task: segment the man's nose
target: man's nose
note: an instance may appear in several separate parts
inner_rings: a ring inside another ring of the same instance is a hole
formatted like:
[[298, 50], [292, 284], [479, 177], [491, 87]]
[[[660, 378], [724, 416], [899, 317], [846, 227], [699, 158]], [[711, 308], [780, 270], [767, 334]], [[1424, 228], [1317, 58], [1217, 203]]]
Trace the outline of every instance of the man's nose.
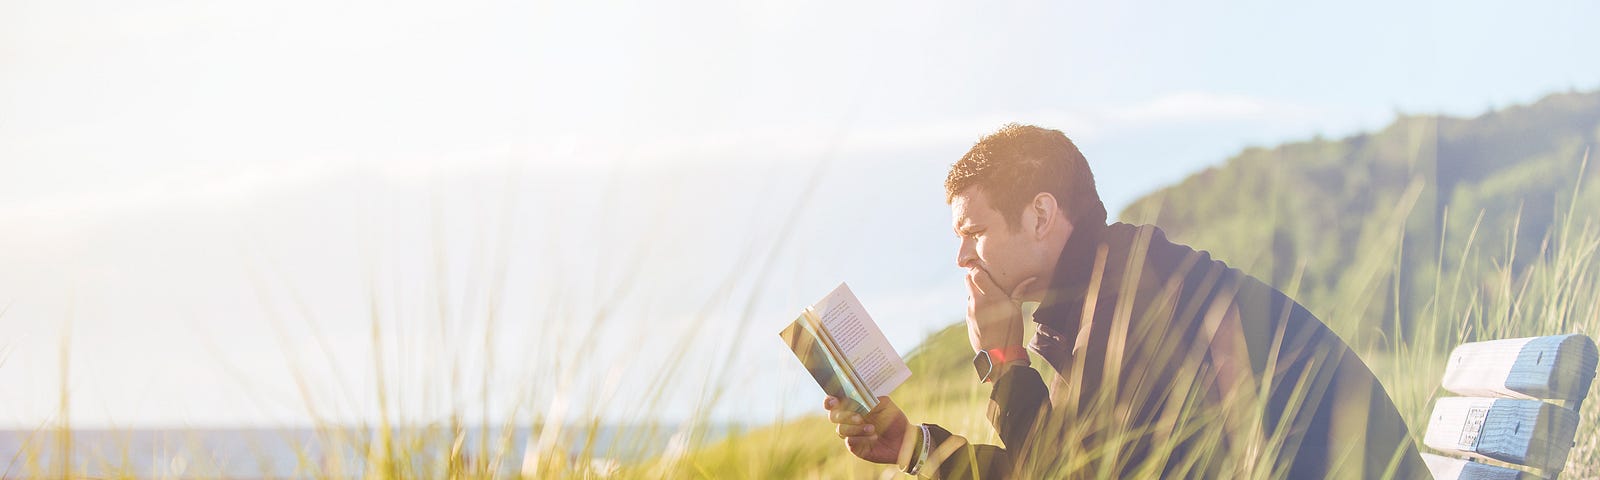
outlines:
[[958, 251], [957, 263], [960, 268], [971, 268], [976, 260], [975, 253], [971, 251], [964, 243]]

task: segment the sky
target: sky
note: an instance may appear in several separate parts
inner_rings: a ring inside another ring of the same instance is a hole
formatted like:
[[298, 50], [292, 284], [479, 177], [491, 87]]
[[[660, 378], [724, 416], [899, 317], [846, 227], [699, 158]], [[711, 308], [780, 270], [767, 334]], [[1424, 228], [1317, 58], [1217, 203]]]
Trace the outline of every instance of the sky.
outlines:
[[[454, 410], [563, 418], [712, 418], [756, 422], [805, 413], [820, 397], [775, 335], [804, 306], [846, 281], [902, 353], [962, 315], [964, 299], [941, 183], [946, 168], [980, 136], [1010, 121], [1060, 128], [1086, 152], [1109, 210], [1251, 147], [1378, 129], [1402, 112], [1472, 115], [1562, 91], [1600, 88], [1591, 46], [1600, 45], [1600, 5], [1587, 1], [1499, 2], [931, 2], [309, 2], [8, 0], [0, 12], [0, 426], [298, 425], [391, 416], [424, 422]], [[663, 400], [641, 404], [658, 382], [666, 384]]]

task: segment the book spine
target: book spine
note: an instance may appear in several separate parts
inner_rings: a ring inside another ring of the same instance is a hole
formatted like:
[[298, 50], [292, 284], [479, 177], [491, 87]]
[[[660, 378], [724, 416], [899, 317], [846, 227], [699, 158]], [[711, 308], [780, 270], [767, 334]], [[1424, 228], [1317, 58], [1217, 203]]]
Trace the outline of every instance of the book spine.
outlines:
[[808, 324], [823, 341], [826, 349], [846, 375], [850, 390], [856, 393], [864, 404], [869, 410], [876, 408], [878, 400], [863, 381], [850, 361], [821, 322], [814, 309], [808, 307], [802, 312]]

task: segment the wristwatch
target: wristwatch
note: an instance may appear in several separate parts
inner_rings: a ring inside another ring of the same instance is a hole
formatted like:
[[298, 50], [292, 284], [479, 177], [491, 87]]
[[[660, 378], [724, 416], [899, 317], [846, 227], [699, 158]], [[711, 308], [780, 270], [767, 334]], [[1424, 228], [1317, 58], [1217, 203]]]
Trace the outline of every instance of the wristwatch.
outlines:
[[989, 383], [994, 382], [1001, 370], [1000, 366], [1010, 363], [1021, 363], [1029, 361], [1026, 349], [1021, 344], [1009, 347], [992, 349], [977, 352], [973, 362], [975, 368], [982, 382]]

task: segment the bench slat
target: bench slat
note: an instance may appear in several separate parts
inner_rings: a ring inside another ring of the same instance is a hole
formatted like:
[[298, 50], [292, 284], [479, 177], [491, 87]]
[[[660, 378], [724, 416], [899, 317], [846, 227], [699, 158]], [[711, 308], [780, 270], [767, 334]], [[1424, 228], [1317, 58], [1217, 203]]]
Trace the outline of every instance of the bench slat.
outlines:
[[1422, 453], [1423, 460], [1435, 480], [1540, 480], [1538, 476], [1515, 469], [1426, 453]]
[[1498, 340], [1462, 344], [1452, 351], [1441, 383], [1446, 390], [1460, 395], [1528, 399], [1548, 399], [1564, 401], [1568, 407], [1575, 407], [1584, 399], [1595, 376], [1600, 354], [1593, 340], [1583, 334], [1564, 335]]
[[1572, 446], [1579, 418], [1576, 411], [1536, 400], [1463, 397], [1447, 397], [1438, 400], [1430, 416], [1430, 422], [1424, 438], [1425, 445], [1439, 451], [1495, 460], [1537, 468], [1544, 472], [1560, 472]]

